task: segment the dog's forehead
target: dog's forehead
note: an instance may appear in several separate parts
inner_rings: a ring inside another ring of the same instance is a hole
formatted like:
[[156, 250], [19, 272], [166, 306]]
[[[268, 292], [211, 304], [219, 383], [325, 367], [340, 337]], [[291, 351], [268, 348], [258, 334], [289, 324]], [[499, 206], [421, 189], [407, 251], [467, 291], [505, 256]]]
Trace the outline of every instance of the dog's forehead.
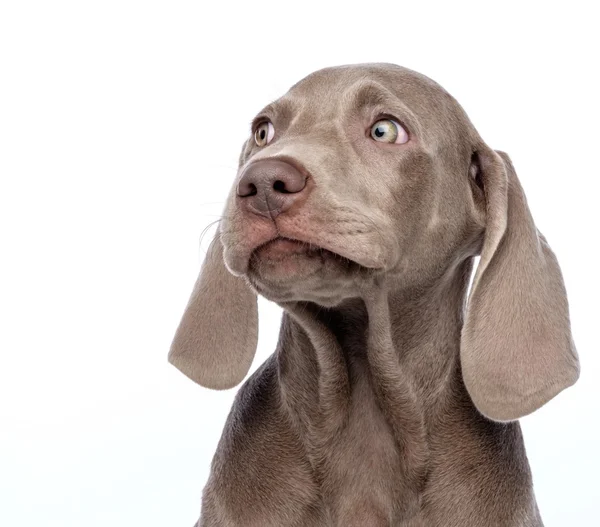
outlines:
[[378, 63], [329, 67], [316, 71], [305, 77], [292, 86], [287, 93], [275, 102], [275, 106], [284, 107], [293, 113], [302, 112], [307, 121], [311, 121], [339, 117], [340, 112], [351, 111], [361, 98], [350, 95], [357, 95], [361, 88], [367, 87], [373, 102], [378, 100], [395, 99], [410, 111], [421, 123], [427, 134], [446, 133], [460, 129], [471, 129], [472, 125], [461, 106], [446, 90], [433, 80], [419, 73], [395, 64]]
[[447, 92], [439, 85], [427, 77], [411, 70], [394, 64], [363, 64], [332, 67], [321, 69], [307, 76], [292, 86], [286, 95], [295, 98], [311, 99], [313, 103], [318, 104], [328, 99], [334, 99], [358, 86], [368, 84], [379, 85], [381, 89], [391, 94], [409, 105], [414, 105], [418, 111], [420, 107], [429, 105], [438, 106], [444, 103], [449, 96]]
[[353, 83], [361, 81], [372, 80], [380, 83], [392, 91], [398, 90], [402, 93], [402, 87], [419, 88], [427, 91], [427, 95], [433, 95], [437, 91], [439, 95], [445, 93], [444, 89], [432, 80], [425, 76], [409, 69], [395, 64], [374, 63], [368, 64], [345, 65], [325, 68], [311, 73], [293, 85], [290, 89], [290, 93], [321, 94], [330, 90], [342, 90]]

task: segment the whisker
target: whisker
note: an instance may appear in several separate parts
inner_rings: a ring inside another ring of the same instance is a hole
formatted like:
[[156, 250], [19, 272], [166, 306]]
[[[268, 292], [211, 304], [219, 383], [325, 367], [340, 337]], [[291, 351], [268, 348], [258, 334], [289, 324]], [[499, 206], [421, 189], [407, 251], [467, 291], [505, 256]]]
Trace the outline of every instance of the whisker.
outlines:
[[216, 220], [209, 223], [202, 231], [200, 235], [199, 246], [200, 249], [204, 238], [210, 228], [216, 224], [217, 224], [222, 220], [222, 216], [220, 218]]

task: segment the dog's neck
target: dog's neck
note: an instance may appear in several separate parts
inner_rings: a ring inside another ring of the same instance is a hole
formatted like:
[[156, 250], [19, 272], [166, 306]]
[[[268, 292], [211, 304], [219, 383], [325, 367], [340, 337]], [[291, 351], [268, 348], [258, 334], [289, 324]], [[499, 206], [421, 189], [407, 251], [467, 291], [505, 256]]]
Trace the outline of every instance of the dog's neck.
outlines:
[[[437, 405], [441, 411], [449, 396], [465, 398], [466, 394], [460, 374], [460, 339], [465, 301], [472, 269], [472, 258], [468, 258], [427, 285], [416, 288], [405, 289], [400, 281], [391, 283], [387, 295], [387, 306], [389, 310], [389, 329], [398, 366], [409, 382], [425, 412], [432, 412]], [[371, 369], [366, 354], [370, 329], [369, 312], [366, 300], [353, 298], [335, 308], [325, 309], [309, 304], [302, 304], [284, 316], [278, 358], [284, 381], [289, 371], [291, 383], [295, 372], [305, 380], [308, 375], [318, 375], [329, 370], [329, 361], [339, 366], [340, 375], [346, 370], [349, 375], [349, 384], [353, 383], [352, 369]], [[323, 353], [319, 354], [317, 340], [333, 338], [338, 346], [323, 346]], [[306, 355], [307, 348], [312, 348], [316, 354], [311, 358]], [[331, 382], [342, 383], [332, 377]], [[318, 381], [313, 385], [318, 389]], [[341, 359], [343, 364], [335, 363]], [[342, 357], [333, 357], [336, 353]]]
[[394, 343], [402, 367], [407, 370], [422, 401], [426, 405], [449, 389], [455, 389], [449, 383], [460, 383], [462, 392], [462, 378], [460, 372], [460, 344], [467, 293], [472, 270], [472, 257], [448, 271], [440, 278], [428, 286], [419, 290], [407, 291], [400, 287], [391, 293], [389, 299], [392, 331]]
[[[433, 445], [431, 436], [441, 419], [471, 419], [477, 414], [461, 381], [459, 354], [463, 310], [472, 264], [466, 261], [428, 287], [408, 290], [399, 286], [393, 289], [375, 288], [360, 299], [349, 301], [334, 309], [324, 309], [309, 303], [288, 305], [283, 321], [277, 355], [282, 403], [303, 442], [318, 482], [342, 462], [331, 457], [339, 441], [361, 442], [365, 429], [379, 429], [379, 446], [363, 445], [382, 454], [372, 459], [376, 466], [386, 455], [386, 445], [396, 451], [406, 517], [416, 513], [425, 483]], [[346, 470], [351, 471], [353, 459], [348, 458]]]

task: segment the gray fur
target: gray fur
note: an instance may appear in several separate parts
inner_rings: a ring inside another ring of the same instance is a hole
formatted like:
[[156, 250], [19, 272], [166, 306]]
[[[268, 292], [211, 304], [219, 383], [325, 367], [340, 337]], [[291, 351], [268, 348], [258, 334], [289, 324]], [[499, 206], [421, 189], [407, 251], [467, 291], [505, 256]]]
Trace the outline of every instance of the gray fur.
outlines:
[[[485, 144], [458, 103], [437, 84], [422, 75], [389, 63], [333, 67], [313, 73], [258, 115], [257, 124], [268, 118], [276, 127], [273, 142], [259, 147], [250, 136], [241, 153], [238, 177], [227, 202], [224, 216], [172, 345], [169, 360], [194, 381], [217, 390], [241, 383], [255, 354], [257, 333], [256, 293], [285, 308], [277, 350], [240, 388], [212, 464], [210, 479], [204, 489], [200, 527], [385, 526], [422, 527], [541, 527], [518, 418], [534, 411], [577, 380], [580, 366], [571, 336], [566, 292], [556, 258], [535, 226], [513, 166], [506, 154], [494, 151]], [[406, 144], [380, 144], [369, 137], [370, 127], [380, 114], [392, 115], [408, 128], [410, 139]], [[482, 255], [468, 300], [467, 292], [474, 256]], [[271, 183], [278, 179], [293, 186], [293, 192], [281, 193]], [[251, 196], [249, 183], [258, 182], [258, 195]], [[279, 237], [300, 241], [280, 245]]]

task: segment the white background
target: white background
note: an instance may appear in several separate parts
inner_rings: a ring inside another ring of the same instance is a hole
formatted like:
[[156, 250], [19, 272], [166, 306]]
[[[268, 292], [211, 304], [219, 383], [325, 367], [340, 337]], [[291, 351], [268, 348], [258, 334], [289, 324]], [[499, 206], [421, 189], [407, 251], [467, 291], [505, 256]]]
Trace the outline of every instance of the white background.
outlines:
[[[559, 257], [569, 293], [574, 335], [582, 361], [581, 380], [541, 410], [522, 421], [538, 499], [547, 526], [597, 526], [600, 497], [599, 410], [600, 395], [598, 246], [598, 93], [598, 19], [589, 2], [368, 3], [248, 2], [243, 3], [109, 0], [86, 2], [6, 0], [0, 6], [0, 354], [0, 526], [192, 526], [199, 513], [201, 490], [235, 390], [219, 393], [198, 387], [166, 362], [169, 346], [214, 228], [199, 245], [201, 231], [218, 217], [235, 173], [238, 153], [255, 113], [309, 72], [329, 65], [375, 61], [396, 62], [435, 78], [461, 102], [487, 143], [511, 154], [538, 225]], [[273, 351], [278, 333], [279, 309], [261, 300], [260, 343], [253, 370]]]

